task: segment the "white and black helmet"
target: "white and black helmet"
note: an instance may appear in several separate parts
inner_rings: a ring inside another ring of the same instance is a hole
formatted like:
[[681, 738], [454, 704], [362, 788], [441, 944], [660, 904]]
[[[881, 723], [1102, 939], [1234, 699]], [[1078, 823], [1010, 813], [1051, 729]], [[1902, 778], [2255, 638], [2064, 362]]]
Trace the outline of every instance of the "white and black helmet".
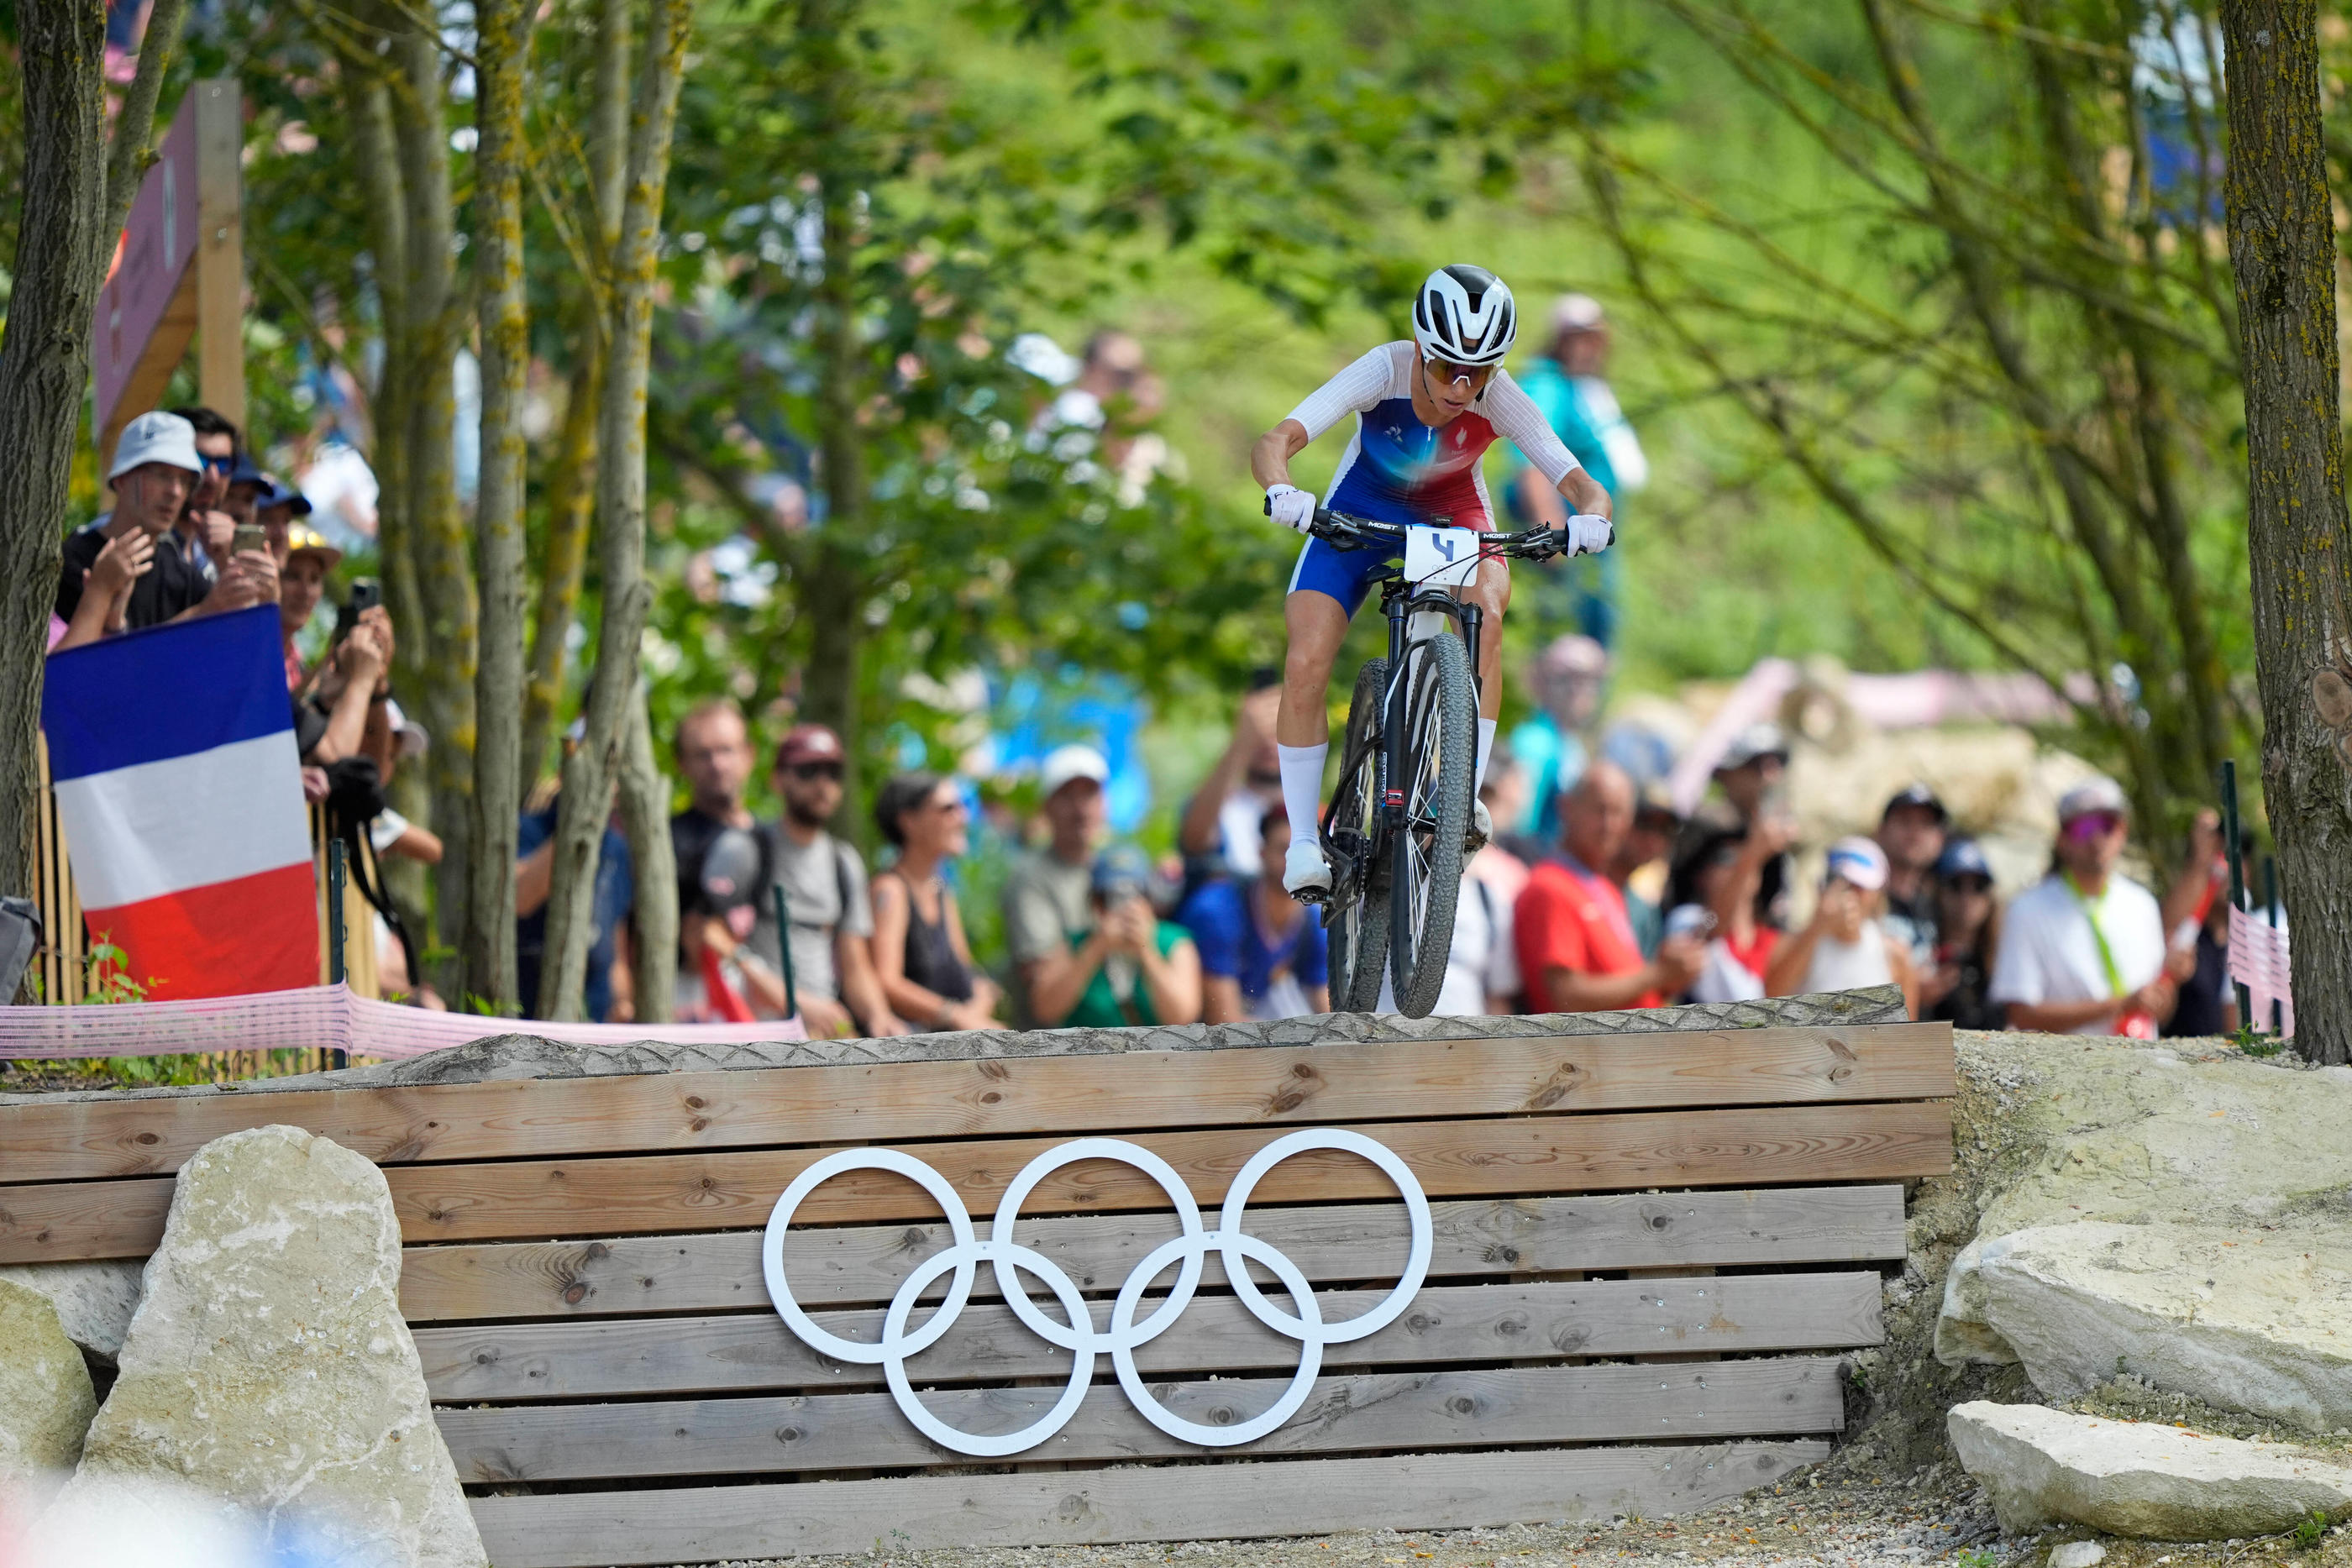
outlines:
[[1485, 268], [1458, 263], [1433, 272], [1417, 291], [1413, 310], [1413, 337], [1425, 356], [1472, 366], [1500, 363], [1515, 341], [1517, 327], [1516, 305], [1510, 288]]

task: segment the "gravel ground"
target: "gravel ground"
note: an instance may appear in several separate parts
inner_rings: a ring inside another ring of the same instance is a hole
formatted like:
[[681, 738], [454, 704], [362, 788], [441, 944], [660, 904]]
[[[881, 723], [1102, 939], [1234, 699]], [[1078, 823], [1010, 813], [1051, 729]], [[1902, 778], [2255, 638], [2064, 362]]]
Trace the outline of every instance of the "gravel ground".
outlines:
[[[2098, 1539], [2105, 1551], [2105, 1568], [2352, 1568], [2352, 1526], [2339, 1527], [2311, 1550], [2283, 1538], [2186, 1544], [2121, 1541], [2071, 1528], [2003, 1541], [1983, 1493], [1956, 1465], [1941, 1464], [1906, 1480], [1835, 1478], [1836, 1458], [1819, 1470], [1708, 1511], [1679, 1518], [1408, 1533], [1382, 1531], [1264, 1542], [1199, 1542], [1107, 1546], [954, 1550], [793, 1560], [792, 1568], [1589, 1568], [1622, 1560], [1664, 1568], [1696, 1562], [1767, 1568], [1856, 1568], [1874, 1565], [1953, 1564], [1955, 1568], [2043, 1568], [2052, 1549], [2065, 1542]], [[781, 1563], [730, 1563], [724, 1568], [785, 1568]]]

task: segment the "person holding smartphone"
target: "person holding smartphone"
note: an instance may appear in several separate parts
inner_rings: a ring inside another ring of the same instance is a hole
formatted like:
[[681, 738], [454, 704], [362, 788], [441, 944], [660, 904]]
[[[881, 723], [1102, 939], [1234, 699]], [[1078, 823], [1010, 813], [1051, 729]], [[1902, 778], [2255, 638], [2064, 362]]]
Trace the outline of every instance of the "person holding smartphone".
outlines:
[[1830, 846], [1822, 889], [1811, 921], [1780, 943], [1767, 968], [1768, 990], [1776, 997], [1898, 985], [1903, 988], [1907, 1016], [1918, 1016], [1918, 980], [1907, 946], [1889, 933], [1883, 921], [1889, 867], [1883, 849], [1872, 839], [1853, 835]]

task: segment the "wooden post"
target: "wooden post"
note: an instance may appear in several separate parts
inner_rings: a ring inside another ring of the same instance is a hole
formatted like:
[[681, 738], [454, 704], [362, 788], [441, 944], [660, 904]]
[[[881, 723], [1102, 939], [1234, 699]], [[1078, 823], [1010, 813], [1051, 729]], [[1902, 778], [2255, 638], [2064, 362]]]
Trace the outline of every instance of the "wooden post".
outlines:
[[91, 334], [97, 442], [101, 472], [110, 461], [119, 432], [131, 419], [153, 408], [187, 351], [192, 335], [199, 336], [199, 396], [242, 429], [246, 404], [242, 352], [241, 99], [234, 78], [193, 83], [131, 210], [113, 268], [101, 290]]
[[196, 324], [199, 393], [203, 402], [243, 431], [246, 424], [246, 392], [242, 337], [245, 277], [242, 256], [241, 100], [236, 78], [199, 80], [188, 90], [194, 106], [198, 161], [196, 276]]

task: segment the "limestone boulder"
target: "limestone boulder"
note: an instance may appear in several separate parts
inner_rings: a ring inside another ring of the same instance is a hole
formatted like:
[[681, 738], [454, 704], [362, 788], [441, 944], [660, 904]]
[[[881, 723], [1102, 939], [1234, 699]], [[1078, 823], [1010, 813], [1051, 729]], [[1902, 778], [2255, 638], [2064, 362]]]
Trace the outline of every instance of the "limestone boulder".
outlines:
[[1948, 1415], [1948, 1435], [1964, 1468], [1989, 1491], [2002, 1528], [2013, 1534], [2059, 1523], [2083, 1524], [2110, 1534], [2166, 1541], [2221, 1540], [2272, 1534], [2293, 1529], [2316, 1511], [2333, 1521], [2352, 1513], [2352, 1470], [2272, 1445], [2207, 1436], [2169, 1427], [2074, 1415], [2042, 1407], [1978, 1401], [1955, 1406]]
[[1933, 1344], [1944, 1363], [2021, 1363], [2040, 1393], [2063, 1400], [2127, 1371], [2163, 1389], [2318, 1432], [2352, 1423], [2352, 1069], [2301, 1070], [2215, 1048], [2069, 1037], [2003, 1035], [1970, 1039], [1970, 1071], [2013, 1087], [2002, 1133], [2014, 1142], [1987, 1195], [1975, 1235], [1949, 1268]]
[[12, 1265], [0, 1268], [0, 1281], [28, 1288], [49, 1300], [68, 1337], [89, 1354], [110, 1365], [114, 1361], [141, 1296], [144, 1265], [141, 1259]]
[[81, 1457], [84, 1437], [98, 1408], [89, 1371], [78, 1346], [67, 1336], [48, 1299], [21, 1286], [0, 1280], [0, 1492], [21, 1488], [44, 1495]]
[[1970, 1265], [1982, 1298], [1981, 1322], [2023, 1364], [2037, 1389], [2054, 1398], [2078, 1397], [2123, 1372], [2223, 1409], [2258, 1413], [2315, 1432], [2352, 1425], [2352, 1258], [2343, 1247], [2312, 1236], [2189, 1225], [2085, 1223], [2027, 1228], [1976, 1245]]
[[89, 1433], [79, 1467], [52, 1514], [93, 1513], [108, 1500], [167, 1478], [247, 1511], [278, 1544], [383, 1568], [483, 1568], [487, 1559], [431, 1414], [417, 1354], [397, 1308], [400, 1232], [383, 1176], [364, 1157], [294, 1127], [270, 1126], [231, 1134], [203, 1146], [180, 1171], [162, 1243], [146, 1268], [144, 1294], [120, 1351], [118, 1378]]

